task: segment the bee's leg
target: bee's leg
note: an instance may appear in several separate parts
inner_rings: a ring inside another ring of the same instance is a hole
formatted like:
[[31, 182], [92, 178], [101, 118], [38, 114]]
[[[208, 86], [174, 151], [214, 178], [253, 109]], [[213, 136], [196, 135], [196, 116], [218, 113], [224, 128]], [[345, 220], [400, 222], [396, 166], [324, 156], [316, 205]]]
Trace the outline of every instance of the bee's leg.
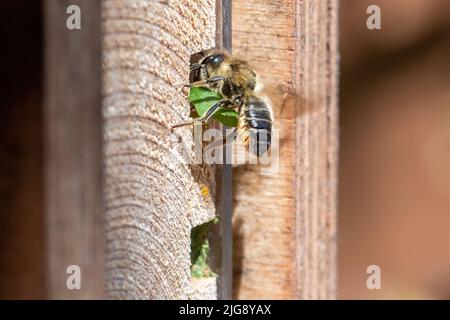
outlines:
[[196, 123], [205, 123], [218, 111], [220, 107], [225, 107], [232, 104], [231, 100], [226, 99], [222, 99], [224, 100], [221, 100], [215, 104], [210, 108], [208, 110], [201, 118], [195, 119], [193, 121], [173, 126], [172, 125], [172, 129], [185, 126], [192, 125]]
[[214, 76], [212, 77], [207, 79], [198, 81], [188, 84], [182, 85], [185, 87], [202, 87], [202, 86], [206, 87], [210, 87], [212, 84], [226, 80], [225, 79], [225, 78], [221, 76]]
[[224, 99], [222, 100], [221, 100], [215, 104], [210, 108], [208, 110], [205, 114], [201, 119], [202, 122], [206, 122], [218, 111], [220, 107], [226, 107], [232, 104], [232, 102], [228, 99]]
[[173, 130], [174, 129], [186, 126], [190, 126], [196, 124], [196, 123], [200, 123], [204, 124], [204, 122], [200, 121], [202, 119], [195, 119], [192, 121], [188, 122], [175, 125], [173, 125], [171, 129]]

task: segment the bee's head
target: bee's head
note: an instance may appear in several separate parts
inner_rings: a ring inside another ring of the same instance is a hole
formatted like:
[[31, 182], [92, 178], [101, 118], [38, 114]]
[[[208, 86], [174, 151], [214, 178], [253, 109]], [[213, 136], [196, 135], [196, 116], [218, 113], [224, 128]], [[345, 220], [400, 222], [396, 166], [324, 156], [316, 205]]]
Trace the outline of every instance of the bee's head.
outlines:
[[203, 58], [199, 59], [197, 64], [191, 61], [191, 71], [190, 80], [191, 82], [195, 81], [208, 79], [210, 77], [219, 73], [219, 69], [224, 66], [225, 54], [216, 52], [207, 55], [203, 55]]
[[213, 54], [208, 56], [203, 59], [201, 63], [204, 67], [206, 70], [208, 74], [208, 76], [210, 76], [216, 72], [221, 66], [225, 59], [224, 54], [220, 53], [216, 53], [218, 54]]

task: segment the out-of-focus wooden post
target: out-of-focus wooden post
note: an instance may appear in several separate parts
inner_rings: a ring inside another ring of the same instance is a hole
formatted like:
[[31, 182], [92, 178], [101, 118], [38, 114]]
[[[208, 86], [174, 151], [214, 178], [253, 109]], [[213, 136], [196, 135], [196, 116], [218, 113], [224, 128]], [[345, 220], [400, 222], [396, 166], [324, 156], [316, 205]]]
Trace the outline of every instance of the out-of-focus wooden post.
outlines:
[[269, 84], [275, 84], [276, 88], [270, 97], [273, 101], [276, 120], [275, 127], [280, 130], [279, 152], [280, 158], [279, 173], [269, 176], [261, 175], [258, 166], [240, 166], [234, 173], [234, 280], [234, 293], [236, 298], [253, 299], [257, 298], [280, 299], [335, 299], [336, 273], [336, 202], [338, 131], [338, 108], [337, 104], [338, 78], [338, 0], [288, 0], [284, 1], [250, 0], [233, 2], [233, 52], [251, 61], [263, 79]]
[[[48, 0], [44, 2], [45, 46], [45, 179], [46, 240], [48, 297], [52, 299], [89, 299], [102, 297], [104, 285], [104, 245], [102, 195], [102, 167], [101, 72], [100, 2], [88, 0], [60, 1]], [[70, 5], [76, 5], [80, 8], [81, 18], [81, 29], [69, 30], [66, 25], [67, 9]], [[66, 282], [70, 276], [77, 277], [80, 270], [80, 290], [71, 286], [76, 284], [75, 278], [69, 279], [69, 287]]]

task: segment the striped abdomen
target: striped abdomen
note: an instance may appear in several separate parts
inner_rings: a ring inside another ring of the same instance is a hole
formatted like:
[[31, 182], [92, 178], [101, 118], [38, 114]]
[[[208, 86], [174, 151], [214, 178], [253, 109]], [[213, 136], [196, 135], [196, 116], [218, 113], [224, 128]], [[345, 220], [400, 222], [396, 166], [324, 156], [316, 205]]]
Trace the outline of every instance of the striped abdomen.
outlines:
[[266, 152], [270, 146], [271, 142], [272, 126], [272, 118], [271, 111], [263, 100], [254, 96], [248, 96], [239, 111], [238, 127], [238, 131], [245, 145], [248, 145], [251, 152], [259, 157]]

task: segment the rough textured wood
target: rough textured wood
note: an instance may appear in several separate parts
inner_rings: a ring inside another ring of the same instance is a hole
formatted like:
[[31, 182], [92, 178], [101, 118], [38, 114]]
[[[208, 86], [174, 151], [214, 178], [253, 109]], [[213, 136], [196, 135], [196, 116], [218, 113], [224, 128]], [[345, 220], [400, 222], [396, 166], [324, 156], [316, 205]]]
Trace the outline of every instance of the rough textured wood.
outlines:
[[233, 1], [233, 52], [253, 62], [262, 78], [277, 90], [269, 90], [269, 95], [274, 103], [275, 125], [280, 131], [279, 153], [280, 157], [279, 173], [272, 176], [261, 176], [258, 167], [247, 165], [236, 169], [234, 176], [234, 240], [236, 244], [234, 257], [235, 287], [234, 293], [236, 298], [309, 299], [326, 299], [335, 297], [336, 213], [337, 118], [337, 65], [338, 61], [337, 44], [337, 0], [299, 1], [288, 0], [277, 2], [267, 0]]
[[[103, 291], [103, 245], [101, 183], [101, 128], [100, 7], [99, 2], [87, 0], [71, 1], [57, 1], [49, 0], [44, 3], [46, 53], [45, 57], [46, 87], [45, 117], [46, 129], [45, 141], [46, 155], [45, 161], [46, 171], [46, 214], [48, 265], [48, 292], [50, 298], [101, 298]], [[78, 4], [82, 10], [81, 30], [67, 30], [66, 25], [66, 8], [71, 4]], [[78, 265], [81, 269], [81, 290], [68, 290], [66, 286], [66, 270], [69, 265]]]
[[[171, 125], [189, 120], [189, 108], [186, 93], [178, 89], [188, 81], [190, 54], [215, 46], [215, 1], [145, 1], [141, 0], [131, 1], [109, 0], [103, 2], [102, 17], [104, 35], [103, 44], [103, 111], [105, 122], [104, 138], [105, 142], [105, 188], [107, 249], [106, 254], [106, 289], [108, 297], [124, 299], [148, 299], [215, 298], [217, 287], [206, 280], [204, 287], [198, 287], [199, 281], [192, 285], [190, 274], [190, 233], [192, 227], [210, 220], [215, 215], [214, 198], [214, 171], [212, 166], [189, 165], [181, 156], [181, 150], [170, 129]], [[192, 141], [191, 127], [176, 129], [176, 134]]]

